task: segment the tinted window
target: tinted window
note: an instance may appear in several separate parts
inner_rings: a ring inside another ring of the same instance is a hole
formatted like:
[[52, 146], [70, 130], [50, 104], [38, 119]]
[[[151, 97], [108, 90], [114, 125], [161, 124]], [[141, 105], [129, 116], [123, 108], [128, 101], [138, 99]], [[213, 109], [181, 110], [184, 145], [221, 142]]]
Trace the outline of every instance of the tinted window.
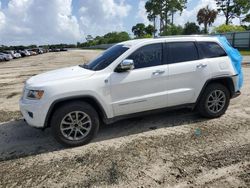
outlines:
[[140, 48], [130, 55], [127, 59], [131, 59], [134, 60], [135, 69], [141, 68], [154, 66], [161, 65], [162, 61], [162, 44], [152, 44]]
[[87, 69], [93, 70], [98, 71], [96, 70], [101, 70], [105, 68], [109, 65], [121, 55], [130, 48], [125, 47], [122, 45], [115, 45], [107, 50], [102, 54], [95, 59], [89, 63], [85, 65], [81, 66]]
[[197, 49], [194, 42], [176, 42], [172, 43], [167, 43], [168, 54], [168, 58], [167, 62], [170, 63], [176, 63], [189, 61], [198, 60], [198, 54]]
[[216, 43], [212, 42], [198, 42], [199, 48], [201, 49], [202, 57], [205, 58], [209, 58], [220, 57], [227, 56], [227, 54], [225, 52], [221, 47], [221, 46]]

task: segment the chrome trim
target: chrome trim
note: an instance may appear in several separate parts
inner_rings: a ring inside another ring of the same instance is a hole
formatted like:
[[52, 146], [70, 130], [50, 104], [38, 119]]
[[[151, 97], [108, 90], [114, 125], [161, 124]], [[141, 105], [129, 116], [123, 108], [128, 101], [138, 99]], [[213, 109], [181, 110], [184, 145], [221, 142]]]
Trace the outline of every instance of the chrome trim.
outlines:
[[130, 70], [134, 69], [134, 61], [130, 59], [125, 59], [125, 61], [124, 59], [120, 65], [122, 70]]

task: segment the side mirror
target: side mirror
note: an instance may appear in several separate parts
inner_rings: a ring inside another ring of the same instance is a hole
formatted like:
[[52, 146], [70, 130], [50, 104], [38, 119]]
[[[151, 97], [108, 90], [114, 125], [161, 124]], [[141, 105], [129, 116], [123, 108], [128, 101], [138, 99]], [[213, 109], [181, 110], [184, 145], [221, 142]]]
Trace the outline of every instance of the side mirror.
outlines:
[[125, 61], [124, 59], [118, 67], [117, 66], [116, 72], [123, 72], [134, 69], [134, 61], [130, 59], [125, 59]]

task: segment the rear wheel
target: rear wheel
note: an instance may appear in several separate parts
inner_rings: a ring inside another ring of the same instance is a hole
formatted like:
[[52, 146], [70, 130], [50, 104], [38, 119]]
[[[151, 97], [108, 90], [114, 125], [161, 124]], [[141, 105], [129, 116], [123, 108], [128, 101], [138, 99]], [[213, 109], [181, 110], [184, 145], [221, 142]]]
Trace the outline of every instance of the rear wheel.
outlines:
[[79, 101], [77, 102], [67, 103], [58, 109], [53, 115], [51, 122], [53, 132], [54, 136], [57, 141], [65, 146], [72, 147], [83, 145], [89, 143], [93, 139], [97, 132], [99, 128], [99, 120], [98, 115], [94, 108], [90, 104], [83, 102]]
[[208, 118], [216, 118], [222, 116], [226, 111], [229, 105], [230, 101], [230, 94], [227, 88], [223, 85], [218, 83], [214, 83], [207, 86], [207, 87], [203, 93], [201, 98], [198, 104], [198, 110], [201, 115]]

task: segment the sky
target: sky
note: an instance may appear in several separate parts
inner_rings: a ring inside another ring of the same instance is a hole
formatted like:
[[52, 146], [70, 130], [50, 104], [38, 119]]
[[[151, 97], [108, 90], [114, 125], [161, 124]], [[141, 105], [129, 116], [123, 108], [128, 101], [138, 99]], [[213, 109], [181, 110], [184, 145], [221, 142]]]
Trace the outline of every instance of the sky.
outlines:
[[[85, 37], [89, 34], [93, 36], [102, 35], [109, 32], [116, 31], [126, 31], [132, 35], [131, 28], [137, 23], [141, 23], [150, 24], [144, 7], [146, 0], [0, 0], [0, 45], [14, 45], [47, 44], [66, 43], [70, 44], [78, 42], [85, 42]], [[174, 20], [175, 25], [184, 25], [187, 21], [192, 22], [196, 22], [196, 16], [199, 9], [209, 5], [212, 9], [216, 8], [215, 0], [188, 0], [187, 7], [182, 13], [176, 13]], [[218, 16], [213, 26], [217, 26], [225, 22], [224, 16]], [[237, 25], [237, 19], [233, 22]]]

